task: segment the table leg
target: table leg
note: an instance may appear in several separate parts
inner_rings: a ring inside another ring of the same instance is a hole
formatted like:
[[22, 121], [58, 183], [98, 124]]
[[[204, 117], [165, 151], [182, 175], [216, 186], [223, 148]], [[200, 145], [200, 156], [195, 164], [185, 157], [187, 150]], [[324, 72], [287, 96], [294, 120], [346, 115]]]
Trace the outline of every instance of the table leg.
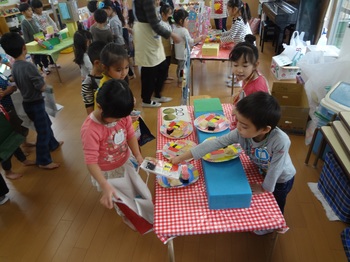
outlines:
[[277, 241], [279, 233], [276, 232], [278, 231], [274, 231], [272, 235], [271, 241], [272, 239], [272, 244], [269, 255], [268, 254], [267, 262], [273, 261], [272, 260], [272, 258], [274, 251]]
[[319, 131], [319, 128], [316, 128], [313, 135], [312, 140], [309, 146], [308, 152], [304, 163], [305, 163], [307, 166], [311, 155], [311, 154], [316, 138]]
[[169, 262], [175, 262], [174, 247], [173, 243], [173, 239], [170, 239], [167, 244], [168, 246], [168, 256]]
[[322, 155], [325, 149], [327, 142], [323, 134], [322, 133], [322, 137], [318, 151], [316, 155], [316, 157], [314, 161], [313, 167], [316, 168], [317, 166], [318, 161], [319, 159]]
[[192, 96], [193, 96], [193, 87], [194, 89], [193, 82], [193, 78], [194, 80], [193, 73], [193, 62], [194, 61], [190, 60], [190, 70], [191, 78], [190, 76], [191, 80], [190, 87], [190, 92], [189, 97]]
[[55, 67], [59, 80], [60, 83], [62, 83], [62, 81], [57, 65], [56, 67], [56, 63], [55, 62]]

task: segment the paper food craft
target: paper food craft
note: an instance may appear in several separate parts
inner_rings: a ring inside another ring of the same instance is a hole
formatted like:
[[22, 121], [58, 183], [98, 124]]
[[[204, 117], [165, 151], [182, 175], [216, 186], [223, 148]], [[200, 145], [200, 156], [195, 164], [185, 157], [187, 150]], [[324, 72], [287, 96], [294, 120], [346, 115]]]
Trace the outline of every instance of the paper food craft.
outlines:
[[[204, 156], [203, 159], [209, 162], [223, 162], [231, 160], [237, 158], [242, 151], [242, 149], [240, 145], [238, 144], [232, 144], [234, 145], [230, 145], [224, 148], [219, 149], [209, 153]], [[215, 137], [211, 137], [209, 138], [208, 138], [203, 142], [217, 138]]]
[[195, 142], [188, 140], [179, 140], [175, 141], [169, 142], [164, 145], [162, 153], [165, 158], [169, 159], [173, 157], [179, 156], [188, 151], [193, 147], [197, 145]]
[[171, 121], [171, 122], [167, 124], [163, 124], [160, 129], [161, 134], [169, 138], [177, 139], [180, 138], [184, 138], [188, 136], [192, 133], [193, 130], [192, 123], [180, 120], [178, 121]]
[[188, 186], [196, 182], [199, 178], [199, 173], [197, 169], [191, 164], [180, 165], [180, 177], [177, 179], [169, 178], [162, 176], [157, 176], [157, 181], [161, 187], [169, 188], [176, 187], [176, 188]]
[[179, 165], [174, 165], [169, 162], [164, 161], [160, 160], [150, 157], [146, 157], [142, 163], [141, 168], [147, 172], [148, 172], [162, 176], [169, 178], [175, 179], [179, 179], [180, 175], [180, 172]]
[[210, 133], [221, 132], [229, 128], [229, 122], [225, 116], [213, 113], [208, 113], [210, 114], [205, 114], [200, 116], [196, 119], [194, 123], [196, 127], [200, 130], [204, 132]]

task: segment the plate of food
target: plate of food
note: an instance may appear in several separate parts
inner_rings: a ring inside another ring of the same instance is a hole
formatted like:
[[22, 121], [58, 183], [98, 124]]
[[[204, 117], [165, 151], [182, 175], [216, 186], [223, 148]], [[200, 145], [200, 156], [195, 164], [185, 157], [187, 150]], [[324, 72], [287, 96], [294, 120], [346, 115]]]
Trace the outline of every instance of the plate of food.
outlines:
[[186, 121], [180, 120], [175, 120], [168, 123], [166, 123], [161, 126], [160, 129], [161, 134], [169, 138], [175, 139], [184, 138], [190, 135], [193, 131], [193, 127], [191, 123]]
[[[234, 159], [238, 157], [242, 151], [240, 144], [233, 144], [224, 148], [220, 148], [220, 149], [214, 151], [207, 154], [203, 157], [204, 160], [210, 162], [223, 162], [228, 161]], [[217, 137], [209, 137], [205, 141], [214, 139]]]
[[222, 115], [214, 113], [209, 113], [200, 116], [195, 119], [194, 124], [199, 130], [208, 133], [214, 133], [221, 132], [229, 128], [230, 124], [230, 123], [226, 117]]
[[195, 142], [188, 140], [175, 140], [177, 141], [172, 141], [165, 144], [162, 151], [163, 156], [168, 159], [181, 155], [186, 152], [190, 150], [193, 147], [197, 145]]
[[179, 179], [175, 179], [157, 175], [157, 181], [160, 186], [167, 188], [176, 188], [188, 186], [196, 182], [199, 178], [199, 173], [197, 169], [191, 164], [180, 165], [180, 175]]

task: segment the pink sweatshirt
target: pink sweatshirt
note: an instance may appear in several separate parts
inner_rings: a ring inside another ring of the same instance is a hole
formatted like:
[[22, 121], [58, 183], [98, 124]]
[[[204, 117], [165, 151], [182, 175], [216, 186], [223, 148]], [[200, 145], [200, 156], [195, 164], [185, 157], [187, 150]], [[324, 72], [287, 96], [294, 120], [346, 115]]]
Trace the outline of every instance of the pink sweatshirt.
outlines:
[[130, 155], [130, 151], [127, 142], [130, 139], [134, 136], [134, 131], [132, 125], [131, 117], [128, 116], [116, 122], [115, 126], [107, 126], [99, 122], [92, 113], [91, 113], [84, 122], [81, 129], [81, 136], [83, 147], [85, 162], [87, 164], [98, 164], [102, 171], [106, 171], [113, 170], [123, 165], [128, 159]]

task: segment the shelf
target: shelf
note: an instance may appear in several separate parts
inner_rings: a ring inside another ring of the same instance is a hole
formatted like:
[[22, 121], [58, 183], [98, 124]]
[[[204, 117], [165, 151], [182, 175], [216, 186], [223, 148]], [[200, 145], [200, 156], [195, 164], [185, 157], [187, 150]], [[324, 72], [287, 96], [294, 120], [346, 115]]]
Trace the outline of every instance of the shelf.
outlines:
[[13, 13], [4, 15], [0, 15], [0, 17], [7, 18], [8, 17], [15, 16], [19, 14], [21, 14], [21, 12], [15, 12]]

